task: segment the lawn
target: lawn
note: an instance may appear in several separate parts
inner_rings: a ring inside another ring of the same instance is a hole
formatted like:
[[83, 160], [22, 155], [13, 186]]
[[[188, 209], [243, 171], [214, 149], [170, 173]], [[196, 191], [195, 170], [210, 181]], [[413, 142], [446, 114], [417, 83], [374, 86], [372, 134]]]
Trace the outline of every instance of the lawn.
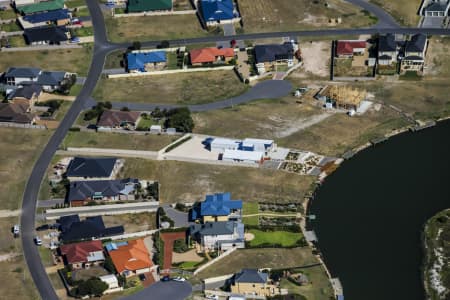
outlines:
[[123, 68], [124, 55], [124, 51], [123, 50], [119, 50], [117, 51], [111, 52], [111, 53], [107, 55], [105, 62], [104, 69], [121, 68]]
[[155, 16], [129, 17], [119, 18], [105, 17], [105, 21], [109, 38], [113, 42], [129, 42], [135, 40], [145, 41], [150, 40], [165, 40], [199, 37], [223, 33], [220, 31], [216, 31], [208, 32], [202, 29], [196, 15], [187, 14], [189, 15]]
[[65, 3], [65, 5], [69, 8], [73, 8], [82, 6], [86, 6], [86, 4], [85, 0], [66, 0]]
[[[318, 0], [314, 1], [306, 0], [299, 0], [293, 5], [291, 0], [239, 0], [239, 6], [244, 24], [243, 31], [247, 33], [256, 32], [287, 31], [318, 28], [337, 27], [341, 27], [352, 28], [369, 26], [375, 23], [376, 19], [356, 6], [350, 4], [342, 0]], [[330, 18], [336, 19], [341, 16], [342, 24], [336, 24], [328, 22]], [[328, 7], [324, 5], [328, 2]]]
[[294, 176], [290, 174], [273, 170], [242, 167], [198, 164], [173, 161], [156, 161], [140, 159], [126, 159], [124, 169], [120, 175], [125, 178], [130, 177], [154, 179], [160, 181], [160, 199], [161, 203], [192, 202], [204, 199], [205, 194], [223, 191], [231, 192], [234, 198], [252, 202], [262, 201], [291, 202], [297, 203], [302, 201], [304, 196], [311, 188], [315, 178], [308, 176]]
[[81, 76], [85, 76], [87, 74], [92, 53], [92, 45], [85, 45], [79, 49], [44, 50], [21, 52], [3, 52], [0, 56], [0, 71], [4, 71], [9, 67], [16, 66], [16, 62], [20, 62], [20, 66], [39, 67], [48, 70], [58, 70], [70, 72], [74, 72]]
[[[245, 215], [249, 215], [258, 214], [259, 210], [259, 204], [255, 202], [244, 202], [243, 205], [243, 210], [242, 214]], [[259, 223], [259, 216], [253, 216], [249, 217], [244, 217], [243, 219], [243, 223], [247, 225], [258, 225]]]
[[77, 8], [74, 14], [75, 14], [76, 17], [86, 17], [90, 16], [90, 13], [87, 7], [83, 7], [81, 8]]
[[45, 267], [48, 267], [53, 265], [53, 260], [52, 256], [51, 251], [49, 248], [43, 247], [38, 247], [40, 257], [42, 262]]
[[93, 36], [94, 34], [94, 32], [93, 27], [80, 27], [82, 28], [77, 28], [73, 30], [75, 36], [80, 37]]
[[317, 259], [312, 253], [310, 248], [306, 247], [300, 248], [266, 248], [244, 249], [239, 249], [232, 254], [222, 259], [199, 273], [198, 278], [202, 279], [212, 277], [235, 273], [244, 268], [274, 268], [278, 269], [298, 267], [311, 264], [317, 263]]
[[15, 22], [11, 22], [7, 24], [1, 24], [0, 27], [0, 31], [11, 32], [21, 31], [22, 30], [20, 26]]
[[0, 186], [0, 193], [2, 197], [0, 204], [0, 209], [18, 209], [21, 204], [24, 188], [34, 163], [35, 159], [39, 156], [40, 152], [52, 133], [51, 131], [41, 130], [26, 130], [18, 128], [0, 128], [0, 159], [0, 182], [3, 182]]
[[99, 133], [91, 132], [69, 132], [64, 141], [63, 142], [64, 147], [82, 147], [101, 148], [124, 149], [135, 150], [158, 151], [172, 142], [177, 139], [177, 137], [165, 135], [155, 135], [151, 134], [145, 135], [138, 135], [122, 133], [107, 133], [103, 132]]
[[72, 104], [72, 102], [70, 101], [62, 101], [60, 108], [54, 113], [54, 118], [58, 121], [62, 121], [67, 112], [70, 108]]
[[279, 244], [283, 247], [287, 247], [294, 246], [298, 240], [302, 239], [302, 234], [298, 232], [278, 231], [264, 231], [252, 229], [247, 232], [251, 233], [255, 236], [253, 240], [250, 241], [250, 246], [258, 246], [264, 244]]
[[7, 9], [9, 10], [0, 11], [0, 19], [5, 20], [10, 19], [14, 19], [16, 18], [16, 14], [14, 10], [12, 9]]
[[105, 100], [119, 102], [153, 103], [164, 104], [195, 104], [206, 103], [229, 98], [244, 93], [249, 87], [240, 81], [233, 71], [212, 71], [208, 72], [188, 73], [173, 74], [161, 76], [154, 76], [112, 79], [101, 78], [94, 92], [94, 98], [98, 100]]
[[408, 26], [417, 26], [420, 19], [420, 17], [418, 14], [422, 0], [399, 0], [395, 1], [383, 0], [372, 0], [368, 1], [381, 7], [394, 17], [400, 24]]
[[83, 86], [84, 85], [76, 84], [71, 87], [69, 95], [72, 96], [77, 96], [80, 92]]
[[27, 300], [33, 300], [40, 299], [36, 288], [30, 275], [26, 265], [22, 257], [17, 258], [7, 262], [0, 262], [0, 282], [5, 283], [0, 286], [0, 294], [2, 299]]
[[[14, 48], [17, 47], [23, 47], [27, 46], [27, 45], [23, 36], [21, 35], [14, 35], [16, 36], [12, 36], [8, 37], [8, 39], [10, 46]], [[23, 52], [6, 52], [2, 53], [3, 58], [0, 58], [0, 60], [4, 60], [4, 56], [8, 56], [6, 54], [14, 53], [17, 54], [21, 54], [21, 58], [23, 58]]]

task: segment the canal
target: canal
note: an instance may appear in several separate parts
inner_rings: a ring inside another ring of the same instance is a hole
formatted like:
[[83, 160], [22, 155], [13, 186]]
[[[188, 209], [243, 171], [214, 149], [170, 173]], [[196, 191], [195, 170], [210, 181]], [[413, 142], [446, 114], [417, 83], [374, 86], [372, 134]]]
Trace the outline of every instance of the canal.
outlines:
[[387, 142], [365, 150], [344, 163], [337, 171], [327, 178], [323, 185], [318, 189], [310, 207], [310, 212], [318, 218], [311, 224], [317, 235], [319, 246], [325, 261], [333, 277], [339, 277], [343, 287], [345, 300], [404, 300], [424, 300], [424, 293], [421, 275], [422, 253], [421, 233], [424, 223], [437, 212], [450, 207], [450, 122], [446, 121], [433, 128], [414, 133], [406, 133], [392, 138]]

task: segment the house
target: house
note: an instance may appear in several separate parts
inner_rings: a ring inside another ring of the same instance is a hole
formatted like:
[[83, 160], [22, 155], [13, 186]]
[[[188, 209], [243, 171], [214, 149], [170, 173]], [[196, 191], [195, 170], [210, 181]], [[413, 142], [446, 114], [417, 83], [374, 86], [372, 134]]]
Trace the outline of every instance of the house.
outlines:
[[109, 254], [118, 273], [127, 277], [141, 274], [149, 272], [155, 267], [152, 262], [149, 251], [144, 243], [144, 239], [137, 239], [135, 240], [131, 240], [120, 244], [115, 247], [108, 249]]
[[70, 244], [67, 244], [60, 246], [60, 254], [64, 257], [66, 264], [70, 265], [74, 269], [88, 268], [92, 266], [97, 266], [104, 262], [105, 258], [103, 251], [103, 246], [101, 240], [96, 240], [92, 241], [89, 241]]
[[215, 193], [217, 194], [207, 195], [204, 201], [194, 206], [191, 212], [191, 218], [193, 221], [210, 222], [222, 221], [237, 220], [241, 218], [242, 210], [242, 200], [231, 200], [231, 193]]
[[45, 92], [53, 92], [59, 89], [63, 83], [64, 79], [66, 79], [68, 75], [68, 73], [61, 71], [42, 71], [39, 76], [37, 82], [42, 88]]
[[22, 83], [33, 82], [37, 82], [39, 76], [41, 72], [41, 69], [37, 68], [27, 67], [11, 67], [5, 72], [4, 76], [6, 84], [11, 85], [19, 85]]
[[62, 9], [64, 8], [64, 0], [50, 0], [46, 1], [43, 1], [30, 4], [18, 7], [17, 6], [17, 10], [22, 14], [25, 15], [37, 13]]
[[232, 22], [236, 15], [237, 17], [237, 12], [235, 13], [234, 5], [232, 0], [202, 0], [198, 2], [201, 13], [203, 20], [207, 26], [213, 26], [217, 24], [223, 23], [227, 23]]
[[67, 168], [66, 174], [67, 178], [71, 181], [82, 180], [99, 180], [114, 179], [117, 173], [121, 167], [121, 161], [114, 158], [103, 158], [81, 157], [74, 157], [69, 164]]
[[259, 151], [252, 151], [236, 150], [232, 150], [226, 149], [223, 154], [222, 156], [222, 160], [224, 161], [231, 162], [235, 162], [253, 164], [258, 164], [262, 163], [264, 157], [264, 153]]
[[423, 34], [414, 34], [411, 38], [405, 45], [404, 56], [401, 61], [401, 73], [408, 71], [423, 72], [424, 61], [426, 53], [428, 42], [427, 36]]
[[273, 140], [259, 139], [249, 138], [245, 138], [242, 142], [239, 149], [245, 151], [258, 151], [267, 153], [268, 152], [272, 150], [275, 146], [274, 142]]
[[102, 217], [100, 216], [87, 217], [87, 218], [81, 222], [78, 215], [67, 215], [59, 218], [58, 222], [60, 226], [61, 233], [60, 238], [64, 243], [76, 241], [91, 240], [102, 238], [106, 238], [114, 236], [121, 235], [124, 233], [124, 226], [105, 227]]
[[99, 279], [108, 285], [108, 290], [120, 289], [118, 280], [116, 276], [112, 274], [107, 274], [109, 275], [104, 275], [99, 277]]
[[32, 113], [29, 112], [30, 105], [25, 103], [0, 103], [0, 122], [7, 122], [25, 124], [31, 124], [35, 123], [37, 117]]
[[256, 67], [259, 74], [263, 74], [266, 72], [275, 71], [278, 65], [282, 65], [293, 66], [294, 53], [294, 49], [292, 43], [288, 42], [280, 45], [278, 44], [258, 45], [254, 47], [254, 50]]
[[172, 10], [172, 0], [129, 0], [127, 8], [129, 14], [130, 13], [146, 12], [153, 11], [161, 11]]
[[36, 13], [17, 18], [23, 29], [26, 29], [36, 27], [41, 27], [51, 25], [62, 26], [70, 24], [71, 15], [68, 9], [59, 9], [55, 10]]
[[67, 199], [71, 206], [82, 206], [92, 202], [101, 203], [119, 201], [130, 201], [135, 200], [136, 189], [139, 183], [138, 179], [129, 178], [125, 179], [109, 180], [87, 181], [75, 181], [70, 183]]
[[7, 98], [9, 101], [26, 100], [29, 104], [31, 108], [32, 108], [34, 104], [38, 99], [41, 94], [42, 90], [41, 86], [33, 83], [33, 84], [21, 86], [7, 94]]
[[233, 48], [224, 48], [208, 47], [210, 48], [194, 49], [189, 52], [191, 63], [194, 66], [200, 66], [204, 64], [208, 64], [227, 63], [231, 61], [235, 56]]
[[127, 54], [127, 66], [128, 72], [132, 73], [139, 72], [146, 72], [154, 70], [160, 70], [166, 67], [167, 63], [166, 51], [152, 51], [150, 52], [132, 52]]
[[366, 49], [366, 45], [367, 45], [366, 41], [356, 40], [339, 40], [336, 44], [336, 56], [339, 57], [350, 58], [356, 55], [360, 56], [365, 54]]
[[378, 64], [384, 66], [389, 66], [396, 63], [398, 58], [398, 56], [399, 46], [393, 34], [385, 34], [387, 35], [382, 35], [379, 37], [378, 44]]
[[97, 124], [97, 128], [121, 129], [120, 128], [132, 129], [134, 130], [138, 123], [140, 119], [141, 113], [134, 111], [123, 111], [109, 110], [105, 110], [101, 115]]
[[421, 16], [432, 17], [444, 17], [448, 16], [449, 11], [450, 7], [450, 1], [448, 0], [424, 0], [420, 9], [419, 13]]
[[237, 150], [240, 148], [241, 142], [242, 141], [224, 138], [213, 138], [209, 143], [210, 152], [211, 151], [221, 153], [222, 153], [226, 150]]
[[32, 4], [36, 2], [35, 0], [14, 0], [13, 3], [14, 3], [14, 7], [18, 8], [18, 7], [26, 5]]
[[43, 27], [29, 28], [24, 30], [24, 35], [26, 40], [29, 45], [43, 45], [60, 44], [69, 40], [69, 32], [65, 26], [52, 26], [48, 27]]
[[277, 286], [270, 282], [268, 273], [261, 272], [255, 269], [243, 269], [242, 271], [234, 275], [230, 288], [232, 293], [236, 293], [245, 295], [264, 296], [272, 296], [277, 295], [281, 293], [281, 289]]
[[245, 248], [244, 231], [244, 224], [236, 221], [228, 221], [226, 222], [209, 222], [202, 224], [194, 224], [189, 227], [189, 239], [196, 242], [196, 248], [198, 252], [205, 252], [218, 250], [225, 251], [234, 248]]
[[365, 90], [362, 90], [346, 86], [330, 85], [323, 88], [316, 96], [319, 100], [322, 100], [326, 103], [330, 103], [330, 105], [339, 109], [352, 110], [357, 111], [362, 101], [365, 100], [367, 94]]

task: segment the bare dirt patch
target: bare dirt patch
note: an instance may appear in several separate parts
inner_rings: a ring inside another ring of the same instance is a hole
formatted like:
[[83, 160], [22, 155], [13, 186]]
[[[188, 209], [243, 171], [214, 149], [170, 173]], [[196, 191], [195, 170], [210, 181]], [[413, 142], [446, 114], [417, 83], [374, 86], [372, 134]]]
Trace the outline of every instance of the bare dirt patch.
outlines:
[[329, 77], [329, 71], [331, 47], [331, 41], [321, 41], [319, 42], [309, 42], [301, 43], [299, 46], [301, 50], [303, 59], [303, 67], [297, 71], [293, 72], [291, 76], [300, 78], [307, 77], [308, 74], [317, 76], [322, 77]]
[[173, 252], [172, 257], [172, 263], [187, 262], [199, 262], [203, 261], [203, 257], [201, 257], [197, 254], [195, 249], [193, 249], [184, 253], [179, 253]]

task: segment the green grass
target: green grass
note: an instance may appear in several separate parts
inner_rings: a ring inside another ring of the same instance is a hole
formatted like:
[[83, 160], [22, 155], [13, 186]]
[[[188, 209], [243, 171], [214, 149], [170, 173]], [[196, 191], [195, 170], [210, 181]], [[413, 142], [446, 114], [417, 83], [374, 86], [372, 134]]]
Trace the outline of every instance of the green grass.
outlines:
[[[23, 36], [22, 35], [18, 35], [16, 36], [12, 36], [8, 37], [9, 45], [10, 43], [11, 47], [23, 47], [27, 46], [27, 45]], [[5, 56], [5, 54], [14, 53], [20, 53], [23, 58], [23, 53], [21, 52], [5, 52], [7, 53], [2, 53], [2, 56]], [[1, 61], [1, 57], [0, 59]]]
[[73, 8], [83, 6], [87, 5], [86, 4], [85, 0], [66, 0], [65, 3], [65, 5], [69, 8]]
[[174, 141], [177, 137], [165, 135], [155, 135], [151, 134], [147, 135], [139, 135], [120, 133], [112, 133], [78, 132], [69, 132], [62, 144], [66, 147], [83, 147], [102, 148], [125, 149], [134, 150], [157, 151]]
[[121, 63], [124, 59], [124, 51], [120, 50], [112, 52], [111, 53], [107, 55], [105, 62], [104, 68], [107, 69], [118, 68], [122, 68]]
[[298, 240], [302, 239], [302, 234], [297, 232], [277, 231], [263, 231], [252, 229], [248, 232], [254, 234], [255, 238], [249, 242], [251, 246], [258, 246], [264, 244], [279, 244], [283, 246], [283, 247], [287, 247], [294, 246]]
[[159, 124], [152, 119], [153, 118], [147, 117], [145, 118], [143, 117], [142, 116], [137, 126], [137, 128], [148, 130], [152, 125]]
[[38, 248], [40, 256], [42, 262], [45, 267], [48, 267], [53, 265], [53, 261], [50, 249], [42, 246], [38, 247]]
[[75, 36], [80, 37], [93, 36], [94, 34], [94, 32], [93, 27], [80, 27], [82, 28], [77, 28], [73, 30], [75, 35]]
[[304, 296], [308, 299], [320, 300], [324, 300], [335, 299], [330, 297], [333, 293], [333, 290], [328, 278], [324, 270], [321, 266], [316, 266], [311, 268], [299, 269], [291, 272], [300, 272], [308, 277], [310, 283], [302, 286], [299, 286], [291, 282], [284, 277], [281, 281], [281, 288], [285, 288], [289, 290], [290, 293], [296, 293]]
[[[86, 76], [90, 63], [93, 47], [89, 44], [88, 44], [79, 49], [42, 50], [22, 52], [3, 52], [0, 56], [0, 71], [5, 71], [8, 67], [15, 66], [17, 61], [22, 65], [32, 67], [37, 67], [48, 70], [58, 70], [77, 73], [80, 76]], [[12, 37], [21, 39], [22, 46], [25, 46], [24, 38], [20, 36]]]
[[167, 55], [167, 60], [168, 62], [167, 66], [169, 70], [177, 69], [181, 69], [177, 66], [177, 54], [173, 52], [168, 52]]
[[13, 9], [7, 9], [9, 10], [0, 11], [0, 19], [5, 20], [10, 19], [14, 19], [16, 18], [16, 14]]
[[1, 24], [0, 27], [0, 31], [13, 32], [20, 31], [22, 30], [20, 26], [15, 22], [10, 22], [12, 23], [5, 24]]
[[83, 86], [84, 85], [76, 84], [71, 87], [69, 95], [72, 96], [77, 96], [80, 92]]
[[405, 80], [418, 81], [423, 79], [423, 77], [419, 75], [418, 74], [417, 72], [413, 71], [406, 71], [404, 74], [399, 76], [400, 81], [401, 80]]
[[98, 100], [121, 102], [151, 103], [164, 104], [181, 104], [185, 105], [207, 103], [225, 99], [242, 94], [249, 88], [241, 82], [231, 69], [230, 71], [213, 71], [193, 73], [183, 73], [160, 76], [151, 76], [127, 78], [111, 79], [101, 78], [94, 92], [94, 98]]
[[203, 263], [201, 262], [193, 262], [189, 261], [187, 262], [183, 262], [179, 265], [176, 267], [178, 268], [186, 270], [190, 270], [194, 269], [199, 265]]
[[[259, 207], [258, 203], [252, 202], [244, 202], [243, 205], [243, 210], [242, 214], [244, 215], [257, 214], [259, 211]], [[252, 216], [250, 217], [245, 217], [242, 219], [244, 224], [249, 225], [258, 225], [259, 223], [259, 217], [257, 216]]]
[[58, 121], [62, 121], [67, 112], [70, 108], [72, 104], [72, 102], [70, 101], [63, 101], [61, 104], [60, 108], [57, 111], [55, 115], [55, 119]]

